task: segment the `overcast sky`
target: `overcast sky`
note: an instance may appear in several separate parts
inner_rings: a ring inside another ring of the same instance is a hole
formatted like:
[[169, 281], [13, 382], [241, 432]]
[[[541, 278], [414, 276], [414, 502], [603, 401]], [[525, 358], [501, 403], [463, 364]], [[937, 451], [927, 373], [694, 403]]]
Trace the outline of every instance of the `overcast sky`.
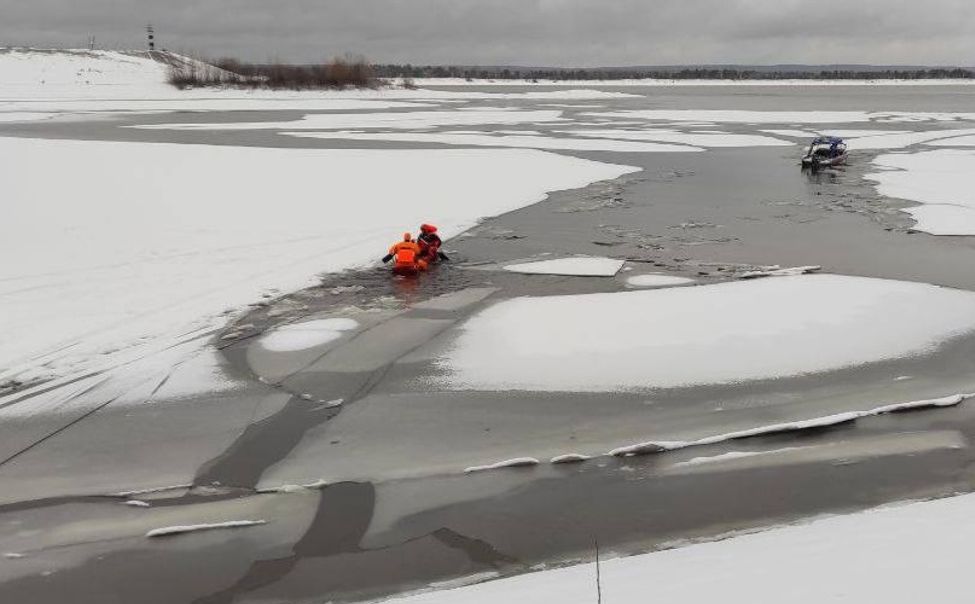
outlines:
[[377, 62], [410, 62], [418, 64], [492, 64], [582, 66], [608, 65], [834, 63], [975, 65], [975, 0], [0, 0], [0, 45], [79, 47], [93, 34], [102, 48], [143, 48], [145, 23], [155, 24], [159, 46], [209, 57], [235, 56], [248, 60], [312, 61], [347, 52], [361, 54]]

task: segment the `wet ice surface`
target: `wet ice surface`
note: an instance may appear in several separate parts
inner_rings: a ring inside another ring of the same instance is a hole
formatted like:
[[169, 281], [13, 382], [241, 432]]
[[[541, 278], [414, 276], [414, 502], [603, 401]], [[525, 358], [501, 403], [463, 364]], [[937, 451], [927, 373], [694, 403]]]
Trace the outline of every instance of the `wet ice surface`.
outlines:
[[[626, 554], [807, 516], [968, 489], [975, 419], [971, 403], [818, 424], [813, 420], [973, 391], [973, 338], [935, 338], [918, 353], [781, 379], [609, 393], [430, 389], [431, 379], [449, 377], [436, 362], [469, 318], [517, 297], [654, 294], [626, 289], [628, 276], [693, 279], [692, 290], [786, 267], [821, 265], [826, 272], [975, 289], [971, 241], [909, 234], [911, 219], [863, 179], [875, 152], [855, 152], [847, 169], [803, 176], [795, 165], [800, 146], [726, 147], [691, 153], [570, 152], [579, 158], [641, 167], [641, 172], [607, 183], [556, 193], [549, 200], [487, 221], [446, 245], [453, 261], [415, 282], [392, 281], [379, 269], [327, 276], [321, 286], [267, 300], [215, 336], [220, 355], [171, 368], [180, 351], [137, 380], [103, 383], [95, 375], [39, 397], [32, 411], [20, 404], [4, 407], [0, 551], [13, 553], [0, 570], [0, 600], [104, 602], [107, 596], [141, 602], [317, 601], [367, 598], [464, 578], [515, 574], [539, 564], [589, 559], [594, 534], [606, 549]], [[654, 107], [775, 111], [785, 93], [798, 111], [812, 110], [828, 99], [837, 110], [869, 113], [868, 122], [747, 124], [712, 115], [604, 118], [594, 130], [671, 130], [683, 137], [720, 137], [730, 144], [778, 136], [757, 129], [962, 130], [963, 94], [886, 89], [879, 93], [777, 90], [775, 95], [654, 90]], [[294, 122], [316, 108], [264, 111], [123, 117], [116, 122], [10, 124], [3, 131], [16, 135], [289, 148], [427, 149], [428, 144], [289, 138], [270, 130], [217, 131], [120, 129], [114, 124]], [[593, 121], [592, 107], [539, 107], [554, 99], [513, 94], [482, 100], [490, 92], [473, 90], [408, 101], [440, 103], [439, 107], [387, 109], [449, 113], [450, 106], [495, 114], [558, 109], [569, 122]], [[497, 268], [547, 254], [610, 257], [627, 263], [615, 278], [510, 273]], [[209, 525], [239, 519], [265, 519], [268, 524], [226, 531], [201, 531], [147, 543], [146, 532], [160, 527]], [[927, 321], [951, 318], [934, 313], [895, 317], [870, 336], [922, 336]], [[705, 444], [636, 457], [608, 457], [609, 451], [634, 444], [701, 441]], [[647, 109], [643, 97], [600, 98], [606, 112]], [[501, 124], [433, 125], [434, 133], [452, 137], [458, 127], [491, 136]], [[524, 124], [545, 139], [564, 138], [565, 121]], [[539, 460], [537, 465], [510, 464], [465, 475], [464, 469], [521, 459]], [[819, 304], [846, 317], [841, 294]], [[784, 278], [733, 285], [777, 289]], [[797, 424], [805, 428], [771, 434], [762, 428]], [[625, 315], [638, 331], [647, 312]], [[296, 337], [309, 322], [315, 337]], [[908, 154], [925, 149], [907, 140]]]

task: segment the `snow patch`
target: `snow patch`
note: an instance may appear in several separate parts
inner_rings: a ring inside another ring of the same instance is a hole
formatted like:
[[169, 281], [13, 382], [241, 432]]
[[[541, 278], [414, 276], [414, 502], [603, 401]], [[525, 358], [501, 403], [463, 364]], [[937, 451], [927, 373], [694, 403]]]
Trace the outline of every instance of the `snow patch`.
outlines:
[[360, 325], [355, 320], [343, 318], [333, 318], [290, 324], [279, 327], [269, 332], [260, 338], [259, 343], [267, 351], [282, 352], [305, 350], [336, 340], [342, 337], [346, 331], [355, 329]]
[[696, 282], [692, 279], [678, 276], [658, 274], [643, 274], [629, 277], [626, 280], [626, 285], [631, 287], [640, 288], [646, 288], [667, 287], [677, 285], [681, 285]]

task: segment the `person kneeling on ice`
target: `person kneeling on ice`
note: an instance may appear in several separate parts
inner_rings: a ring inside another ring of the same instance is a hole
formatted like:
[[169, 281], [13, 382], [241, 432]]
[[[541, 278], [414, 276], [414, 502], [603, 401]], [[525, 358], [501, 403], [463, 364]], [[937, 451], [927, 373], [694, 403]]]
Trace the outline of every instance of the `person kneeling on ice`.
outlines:
[[420, 227], [420, 233], [416, 240], [420, 249], [420, 258], [428, 263], [433, 263], [439, 260], [450, 260], [440, 249], [442, 245], [442, 241], [437, 234], [437, 227], [430, 224], [422, 224]]
[[427, 265], [426, 261], [420, 257], [420, 246], [412, 240], [412, 234], [408, 233], [404, 233], [403, 240], [395, 244], [390, 248], [389, 252], [381, 261], [387, 264], [390, 260], [394, 260], [393, 272], [398, 275], [409, 276], [415, 275], [419, 272], [426, 269]]

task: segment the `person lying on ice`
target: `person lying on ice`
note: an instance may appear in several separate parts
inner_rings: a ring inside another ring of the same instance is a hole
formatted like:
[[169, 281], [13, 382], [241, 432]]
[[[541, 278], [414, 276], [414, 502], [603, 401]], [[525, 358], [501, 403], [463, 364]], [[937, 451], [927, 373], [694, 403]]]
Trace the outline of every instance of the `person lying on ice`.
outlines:
[[382, 263], [387, 263], [391, 260], [394, 260], [393, 272], [399, 275], [412, 276], [427, 268], [427, 262], [420, 257], [420, 246], [412, 240], [412, 234], [407, 232], [403, 236], [403, 240], [391, 246], [388, 254], [382, 258]]
[[437, 234], [437, 227], [430, 224], [422, 224], [420, 227], [420, 233], [417, 238], [416, 241], [420, 249], [420, 258], [424, 260], [428, 263], [433, 263], [439, 260], [450, 260], [440, 249], [442, 245], [442, 241]]

